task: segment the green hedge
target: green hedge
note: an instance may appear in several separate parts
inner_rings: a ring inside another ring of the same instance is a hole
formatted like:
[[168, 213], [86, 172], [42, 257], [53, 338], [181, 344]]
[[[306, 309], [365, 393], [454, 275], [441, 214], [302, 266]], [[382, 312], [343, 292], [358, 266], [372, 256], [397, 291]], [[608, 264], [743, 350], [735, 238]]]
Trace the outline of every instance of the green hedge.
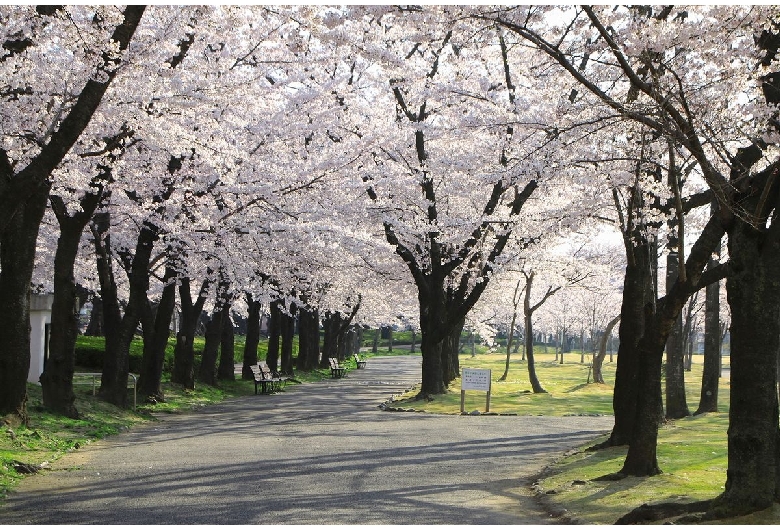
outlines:
[[[75, 365], [80, 369], [99, 372], [103, 370], [103, 361], [105, 353], [105, 337], [94, 337], [80, 336], [77, 340], [75, 351]], [[143, 354], [143, 343], [141, 338], [135, 337], [130, 346], [129, 369], [131, 373], [140, 373]], [[170, 338], [166, 349], [164, 365], [163, 371], [169, 372], [172, 367], [175, 343], [175, 338]]]
[[[105, 353], [105, 337], [78, 336], [75, 351], [75, 363], [78, 371], [100, 372], [103, 368], [103, 361]], [[129, 371], [133, 373], [140, 373], [143, 354], [143, 339], [137, 336], [132, 342], [130, 348]], [[175, 337], [170, 337], [166, 349], [163, 371], [169, 373], [172, 368], [176, 341]], [[245, 336], [235, 336], [235, 362], [242, 362], [243, 358]], [[194, 345], [196, 370], [204, 347], [204, 337], [195, 337]], [[267, 352], [267, 341], [261, 341], [258, 347], [258, 355], [260, 359], [264, 359]]]

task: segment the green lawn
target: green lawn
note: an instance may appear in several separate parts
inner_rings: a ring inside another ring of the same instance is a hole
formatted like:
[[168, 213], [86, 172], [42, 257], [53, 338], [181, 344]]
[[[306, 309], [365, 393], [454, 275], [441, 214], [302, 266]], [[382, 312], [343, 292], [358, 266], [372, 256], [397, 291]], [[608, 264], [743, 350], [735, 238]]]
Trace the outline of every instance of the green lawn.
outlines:
[[[474, 356], [462, 354], [459, 359], [461, 368], [491, 369], [492, 381], [490, 411], [505, 414], [562, 416], [567, 415], [592, 414], [612, 415], [612, 396], [616, 363], [605, 360], [602, 370], [605, 384], [594, 384], [590, 370], [591, 355], [586, 355], [584, 364], [580, 362], [581, 356], [578, 351], [564, 355], [564, 365], [556, 361], [554, 353], [535, 353], [535, 364], [537, 376], [547, 393], [534, 395], [528, 378], [528, 367], [519, 354], [512, 354], [507, 381], [498, 381], [504, 371], [506, 357], [504, 353], [487, 353]], [[434, 398], [430, 403], [414, 400], [418, 388], [413, 389], [395, 401], [395, 405], [433, 413], [460, 414], [460, 379], [456, 379], [449, 387], [448, 393]], [[700, 395], [700, 384], [702, 372], [702, 356], [694, 356], [692, 371], [686, 373], [686, 390], [691, 413], [697, 408]], [[484, 411], [486, 396], [484, 392], [466, 391], [465, 411]], [[719, 409], [725, 413], [728, 409], [728, 380], [722, 380], [719, 395]]]

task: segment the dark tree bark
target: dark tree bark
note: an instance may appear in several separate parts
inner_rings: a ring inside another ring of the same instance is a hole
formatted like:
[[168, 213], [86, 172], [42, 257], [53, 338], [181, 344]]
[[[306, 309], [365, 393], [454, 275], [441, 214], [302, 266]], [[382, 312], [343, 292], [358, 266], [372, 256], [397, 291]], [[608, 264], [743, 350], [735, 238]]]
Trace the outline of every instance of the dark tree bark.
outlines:
[[217, 386], [217, 367], [218, 355], [221, 342], [223, 321], [223, 311], [225, 306], [229, 304], [229, 282], [225, 279], [221, 277], [218, 285], [214, 310], [209, 321], [206, 325], [205, 340], [198, 377], [200, 381], [211, 386]]
[[[729, 176], [734, 192], [731, 203], [739, 215], [733, 215], [727, 229], [729, 254], [731, 266], [727, 282], [727, 296], [732, 313], [731, 332], [731, 395], [728, 436], [728, 469], [724, 493], [717, 499], [715, 511], [726, 514], [748, 513], [768, 507], [780, 499], [780, 428], [778, 424], [777, 361], [780, 350], [780, 252], [780, 160], [759, 172], [751, 174], [751, 168], [762, 158], [761, 147], [755, 144], [738, 150]], [[771, 31], [764, 30], [757, 41], [758, 48], [765, 52], [761, 65], [770, 66], [780, 47], [780, 35], [776, 22]], [[762, 89], [767, 104], [780, 105], [780, 73], [772, 72], [762, 77]], [[776, 115], [768, 126], [776, 132], [779, 127]]]
[[171, 383], [179, 384], [188, 389], [195, 389], [195, 363], [194, 342], [197, 326], [208, 291], [209, 279], [203, 281], [197, 299], [193, 302], [191, 292], [190, 280], [187, 276], [179, 278], [179, 293], [181, 312], [179, 327], [176, 338], [176, 343], [174, 351], [174, 361], [171, 376]]
[[55, 412], [71, 418], [78, 418], [79, 414], [75, 406], [75, 395], [73, 391], [73, 376], [75, 365], [75, 347], [78, 330], [77, 288], [74, 276], [74, 268], [82, 233], [95, 211], [102, 197], [103, 191], [102, 182], [110, 173], [105, 172], [92, 181], [96, 188], [96, 193], [88, 193], [80, 201], [81, 211], [69, 216], [63, 200], [55, 195], [49, 198], [60, 227], [60, 235], [55, 256], [54, 271], [54, 291], [49, 342], [49, 356], [41, 380], [44, 406]]
[[621, 474], [635, 476], [650, 476], [660, 473], [656, 455], [658, 428], [663, 420], [663, 408], [661, 386], [661, 372], [664, 348], [671, 330], [689, 296], [705, 285], [725, 275], [725, 268], [711, 271], [707, 277], [703, 272], [713, 252], [719, 245], [724, 232], [723, 226], [718, 218], [712, 217], [693, 246], [685, 267], [685, 275], [680, 274], [668, 294], [654, 303], [644, 305], [644, 319], [645, 331], [638, 344], [639, 366], [637, 377], [638, 392], [633, 430], [627, 454]]
[[169, 264], [166, 268], [163, 280], [164, 285], [161, 297], [155, 311], [153, 311], [151, 302], [147, 300], [142, 312], [141, 320], [143, 332], [143, 353], [141, 369], [138, 381], [138, 397], [143, 400], [151, 402], [165, 402], [165, 396], [162, 387], [162, 377], [164, 368], [165, 354], [170, 334], [170, 326], [175, 308], [176, 288], [176, 270]]
[[338, 354], [338, 326], [339, 328], [338, 313], [327, 311], [323, 318], [323, 352], [320, 367], [325, 363], [327, 363], [329, 358], [337, 358]]
[[[680, 314], [674, 322], [670, 331], [666, 347], [666, 363], [665, 367], [666, 383], [666, 419], [679, 419], [690, 415], [687, 403], [684, 378], [685, 364], [682, 315]], [[666, 287], [668, 292], [678, 279], [679, 257], [677, 252], [669, 252], [667, 259]]]
[[277, 372], [279, 367], [280, 339], [282, 330], [281, 323], [281, 312], [280, 307], [281, 301], [275, 300], [270, 303], [269, 328], [269, 334], [266, 359], [266, 362], [272, 372]]
[[[0, 417], [11, 416], [11, 421], [27, 422], [26, 401], [26, 383], [30, 360], [29, 313], [29, 292], [34, 260], [37, 236], [51, 185], [48, 178], [64, 158], [88, 125], [109, 85], [116, 75], [120, 59], [105, 54], [98, 68], [103, 76], [92, 76], [81, 91], [75, 103], [38, 154], [16, 174], [6, 151], [0, 148], [0, 297], [0, 317], [4, 325], [0, 328], [0, 341], [4, 346], [0, 352]], [[126, 49], [144, 12], [144, 6], [129, 6], [125, 8], [123, 22], [111, 35], [121, 51]]]
[[29, 310], [30, 283], [32, 277], [37, 235], [39, 226], [44, 213], [48, 191], [42, 191], [39, 196], [34, 196], [25, 204], [17, 208], [17, 213], [5, 227], [0, 236], [0, 292], [3, 302], [0, 306], [0, 339], [3, 345], [0, 356], [0, 417], [10, 417], [12, 423], [21, 422], [26, 424], [28, 420], [26, 405], [27, 398], [26, 385], [30, 363], [30, 333]]
[[319, 315], [316, 310], [305, 308], [299, 308], [299, 351], [298, 356], [297, 369], [303, 371], [310, 371], [316, 368], [319, 362]]
[[328, 359], [332, 357], [343, 361], [346, 350], [346, 334], [351, 324], [361, 305], [361, 299], [359, 296], [357, 304], [353, 307], [352, 311], [349, 315], [345, 315], [339, 312], [326, 312], [323, 320], [324, 336], [322, 356], [320, 367], [324, 364], [328, 365]]
[[[129, 295], [124, 315], [119, 319], [119, 299], [111, 299], [110, 308], [114, 313], [111, 320], [118, 321], [117, 328], [106, 326], [106, 351], [102, 376], [100, 393], [108, 401], [120, 407], [126, 406], [129, 369], [129, 350], [135, 332], [141, 319], [146, 319], [147, 329], [154, 329], [155, 324], [149, 313], [149, 301], [147, 295], [149, 287], [153, 245], [159, 240], [161, 232], [160, 227], [147, 219], [141, 223], [134, 254], [125, 249], [117, 252], [129, 281]], [[98, 223], [93, 223], [94, 243], [99, 257], [98, 268], [101, 286], [101, 297], [104, 301], [104, 309], [109, 308], [108, 299], [117, 295], [112, 269], [108, 233], [103, 231], [110, 229], [107, 216]], [[175, 182], [172, 176], [180, 166], [177, 159], [171, 158], [168, 168], [170, 175], [163, 180], [164, 187], [152, 195], [152, 202], [155, 206], [154, 212], [159, 215], [165, 211], [165, 203], [171, 196], [175, 188]], [[164, 355], [152, 350], [166, 347], [163, 345], [150, 346], [149, 356]], [[140, 198], [126, 191], [128, 197], [140, 203]], [[155, 385], [153, 379], [147, 379], [148, 389]], [[168, 299], [166, 303], [165, 312], [173, 302]], [[174, 292], [169, 291], [168, 296], [175, 296]], [[148, 360], [151, 367], [154, 361]], [[166, 319], [164, 314], [160, 317]]]
[[293, 364], [293, 343], [295, 332], [296, 312], [298, 311], [294, 303], [289, 307], [290, 314], [282, 313], [281, 318], [281, 341], [280, 372], [285, 375], [290, 376], [294, 375]]
[[372, 353], [377, 353], [378, 351], [378, 347], [380, 335], [381, 327], [375, 330], [375, 332], [372, 347]]
[[617, 189], [612, 191], [621, 221], [621, 227], [627, 259], [624, 278], [619, 330], [619, 339], [613, 405], [615, 424], [606, 446], [616, 446], [629, 444], [634, 431], [636, 417], [640, 363], [640, 356], [638, 348], [640, 338], [645, 334], [645, 306], [654, 304], [656, 297], [654, 286], [655, 244], [647, 240], [640, 219], [639, 212], [642, 206], [642, 198], [635, 188], [630, 188], [625, 212], [619, 202]]
[[442, 368], [444, 384], [448, 386], [455, 378], [460, 377], [459, 362], [459, 355], [462, 331], [465, 324], [465, 319], [455, 323], [447, 337], [444, 340], [442, 352]]
[[364, 340], [364, 336], [365, 330], [363, 326], [356, 326], [355, 339], [354, 348], [353, 353], [358, 354], [360, 353]]
[[242, 370], [242, 379], [247, 380], [253, 380], [254, 376], [251, 367], [258, 364], [258, 348], [260, 337], [260, 302], [255, 300], [251, 293], [247, 292], [246, 297], [248, 309], [247, 330], [245, 341]]
[[[720, 282], [714, 282], [706, 287], [704, 335], [704, 361], [700, 400], [696, 415], [705, 413], [718, 411], [718, 391], [720, 375], [721, 356], [720, 311]], [[711, 259], [708, 265], [709, 271], [719, 264], [715, 259]]]
[[[106, 309], [111, 308], [112, 314], [111, 321], [117, 323], [116, 327], [106, 325], [106, 350], [102, 375], [100, 393], [103, 398], [120, 407], [127, 406], [127, 389], [129, 369], [129, 352], [131, 343], [145, 307], [148, 303], [147, 296], [150, 275], [149, 268], [154, 243], [159, 239], [159, 228], [145, 220], [137, 238], [135, 253], [131, 258], [127, 253], [121, 257], [128, 275], [130, 287], [129, 299], [123, 316], [119, 316], [119, 304], [110, 259], [109, 239], [100, 233], [95, 232], [95, 244], [98, 255], [98, 268], [101, 286], [101, 297], [104, 302], [104, 319]], [[100, 229], [105, 228], [101, 221]]]
[[[776, 233], [779, 228], [776, 217], [768, 230], [763, 220], [777, 204], [778, 164], [753, 177], [755, 188], [743, 190], [735, 199], [748, 212], [760, 212], [755, 226], [736, 215], [728, 231], [728, 246], [732, 272], [727, 279], [727, 295], [732, 315], [731, 330], [731, 395], [728, 437], [728, 464], [726, 490], [718, 500], [718, 509], [731, 514], [748, 513], [771, 506], [778, 498], [780, 487], [780, 446], [778, 425], [777, 362], [780, 334], [780, 281], [780, 244]], [[753, 189], [765, 189], [769, 197], [762, 209], [760, 196]], [[761, 175], [769, 181], [758, 187]]]
[[103, 306], [102, 299], [98, 296], [93, 296], [92, 301], [92, 309], [90, 313], [90, 319], [85, 332], [86, 336], [104, 336], [103, 313]]
[[220, 344], [220, 356], [217, 375], [219, 380], [235, 381], [235, 346], [234, 325], [231, 316], [231, 305], [227, 303], [223, 306], [222, 313], [222, 330]]
[[211, 386], [217, 386], [217, 361], [222, 331], [222, 309], [216, 307], [209, 320], [206, 324], [206, 328], [204, 337], [205, 341], [204, 347], [201, 358], [201, 362], [198, 374], [198, 380]]

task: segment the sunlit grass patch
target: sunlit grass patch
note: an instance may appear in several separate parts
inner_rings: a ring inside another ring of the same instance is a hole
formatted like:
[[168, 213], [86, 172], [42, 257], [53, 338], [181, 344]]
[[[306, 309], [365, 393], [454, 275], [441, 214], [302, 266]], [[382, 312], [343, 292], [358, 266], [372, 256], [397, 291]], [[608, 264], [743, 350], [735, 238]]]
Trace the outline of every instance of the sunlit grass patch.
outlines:
[[726, 436], [728, 418], [726, 413], [712, 413], [670, 422], [659, 430], [658, 459], [662, 474], [652, 477], [630, 477], [617, 481], [600, 481], [594, 480], [622, 469], [627, 447], [608, 448], [593, 452], [580, 451], [563, 459], [552, 466], [547, 476], [539, 481], [540, 490], [550, 495], [553, 501], [566, 507], [572, 516], [593, 524], [612, 524], [621, 516], [644, 503], [681, 502], [710, 499], [722, 493], [727, 465]]
[[[580, 364], [580, 354], [567, 354], [563, 365], [555, 361], [554, 354], [536, 354], [536, 373], [547, 393], [534, 394], [528, 377], [527, 364], [519, 354], [514, 354], [510, 363], [510, 368], [506, 381], [498, 381], [505, 369], [505, 354], [492, 353], [474, 356], [464, 355], [460, 357], [460, 368], [478, 368], [491, 370], [491, 390], [490, 411], [501, 414], [562, 416], [569, 415], [612, 415], [612, 399], [615, 363], [605, 362], [603, 370], [606, 384], [594, 384], [590, 373], [589, 356]], [[453, 414], [460, 413], [460, 379], [456, 379], [450, 386], [447, 394], [434, 396], [433, 401], [425, 402], [413, 399], [419, 389], [414, 389], [394, 402], [395, 406], [413, 408], [433, 413]], [[475, 410], [484, 412], [486, 403], [486, 392], [466, 391], [464, 408], [467, 412]]]
[[[460, 368], [478, 368], [491, 370], [492, 385], [490, 411], [503, 414], [562, 416], [569, 415], [611, 415], [616, 362], [609, 362], [608, 356], [603, 365], [604, 384], [593, 384], [590, 354], [585, 355], [584, 363], [579, 352], [565, 353], [563, 365], [556, 361], [554, 353], [535, 353], [535, 365], [537, 377], [547, 393], [534, 394], [529, 380], [527, 361], [521, 361], [521, 354], [511, 355], [509, 374], [504, 382], [498, 380], [504, 372], [506, 357], [504, 353], [479, 354], [473, 357], [467, 354], [460, 355]], [[419, 385], [394, 401], [394, 406], [441, 414], [460, 414], [460, 378], [450, 384], [447, 394], [434, 396], [432, 401], [425, 402], [414, 399], [419, 390]], [[685, 373], [686, 390], [690, 412], [695, 412], [699, 402], [702, 372], [702, 356], [695, 356], [692, 370]], [[466, 391], [464, 408], [467, 412], [475, 410], [484, 412], [486, 397], [484, 392]], [[719, 394], [719, 411], [727, 412], [729, 403], [729, 381], [722, 378]]]

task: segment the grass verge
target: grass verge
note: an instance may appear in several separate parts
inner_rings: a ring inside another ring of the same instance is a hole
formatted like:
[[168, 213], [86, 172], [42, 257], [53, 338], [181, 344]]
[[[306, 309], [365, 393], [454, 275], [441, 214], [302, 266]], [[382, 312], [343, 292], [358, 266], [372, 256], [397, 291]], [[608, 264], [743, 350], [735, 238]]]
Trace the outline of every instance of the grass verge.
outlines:
[[[565, 509], [570, 517], [585, 524], [614, 524], [618, 518], [640, 505], [670, 502], [687, 502], [712, 499], [722, 493], [725, 484], [727, 465], [727, 438], [728, 414], [723, 412], [705, 414], [669, 422], [660, 428], [658, 444], [658, 459], [662, 474], [652, 477], [630, 477], [617, 481], [600, 481], [595, 479], [621, 470], [627, 447], [608, 448], [593, 452], [585, 451], [585, 447], [566, 456], [548, 468], [536, 485], [548, 501]], [[746, 516], [707, 522], [721, 524], [777, 524], [780, 520], [780, 506], [776, 505], [772, 508]]]

